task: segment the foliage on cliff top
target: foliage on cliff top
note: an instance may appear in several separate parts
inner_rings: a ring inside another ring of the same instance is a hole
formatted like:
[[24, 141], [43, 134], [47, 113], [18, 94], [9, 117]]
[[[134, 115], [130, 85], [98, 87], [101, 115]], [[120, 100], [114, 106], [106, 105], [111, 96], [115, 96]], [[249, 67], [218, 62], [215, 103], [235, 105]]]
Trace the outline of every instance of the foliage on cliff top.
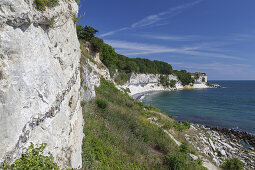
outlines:
[[[109, 70], [112, 77], [116, 73], [116, 69], [120, 73], [117, 78], [117, 83], [124, 84], [129, 78], [131, 73], [157, 74], [161, 74], [166, 75], [173, 74], [177, 75], [179, 79], [183, 85], [187, 85], [195, 81], [191, 78], [191, 74], [184, 70], [178, 71], [177, 70], [173, 71], [172, 66], [168, 63], [156, 60], [152, 61], [148, 59], [140, 58], [129, 58], [123, 55], [116, 53], [114, 48], [107, 44], [103, 42], [103, 40], [94, 35], [99, 31], [89, 26], [84, 27], [81, 25], [77, 25], [77, 34], [79, 39], [90, 42], [95, 52], [100, 52], [100, 59]], [[172, 82], [168, 84], [166, 80], [165, 84], [172, 85], [172, 86], [176, 83]]]
[[183, 86], [188, 85], [191, 83], [193, 84], [194, 83], [194, 79], [192, 78], [190, 73], [189, 73], [185, 70], [178, 71], [176, 69], [174, 72], [175, 74], [182, 83], [182, 85], [185, 85]]
[[34, 0], [34, 1], [36, 5], [39, 10], [44, 11], [46, 10], [46, 7], [53, 7], [58, 5], [59, 4], [59, 0]]
[[[203, 168], [198, 161], [194, 161], [174, 143], [171, 139], [162, 129], [152, 123], [146, 118], [157, 115], [159, 120], [160, 116], [152, 112], [155, 111], [159, 111], [156, 108], [147, 106], [140, 102], [135, 101], [126, 94], [118, 90], [113, 84], [101, 78], [101, 86], [96, 89], [97, 98], [93, 101], [91, 101], [83, 106], [83, 112], [85, 124], [84, 131], [85, 136], [83, 143], [83, 151], [82, 155], [83, 159], [83, 168], [88, 169], [171, 169], [172, 164], [181, 169], [203, 169]], [[98, 100], [108, 101], [107, 107], [103, 107], [104, 109], [98, 104]], [[168, 121], [161, 119], [162, 123]], [[173, 156], [175, 161], [171, 161]], [[172, 119], [169, 123], [173, 124]], [[181, 160], [181, 164], [177, 163]]]
[[[35, 146], [32, 142], [31, 144], [28, 148], [28, 153], [24, 155], [20, 158], [15, 161], [12, 165], [5, 164], [3, 168], [2, 166], [2, 169], [7, 170], [11, 169], [15, 170], [20, 169], [39, 169], [43, 170], [54, 169], [56, 170], [59, 169], [56, 163], [54, 163], [54, 159], [51, 153], [48, 153], [49, 156], [45, 156], [44, 157], [43, 152], [47, 144], [46, 143], [42, 143], [40, 146], [38, 145]], [[1, 170], [1, 166], [0, 168]]]

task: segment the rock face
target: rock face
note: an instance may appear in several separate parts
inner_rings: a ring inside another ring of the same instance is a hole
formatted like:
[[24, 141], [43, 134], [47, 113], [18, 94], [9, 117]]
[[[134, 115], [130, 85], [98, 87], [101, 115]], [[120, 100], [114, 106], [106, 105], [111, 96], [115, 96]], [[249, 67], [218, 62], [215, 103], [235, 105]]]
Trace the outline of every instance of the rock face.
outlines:
[[[225, 159], [237, 158], [245, 163], [245, 169], [249, 169], [253, 170], [255, 167], [255, 154], [253, 146], [250, 149], [246, 148], [242, 145], [241, 141], [245, 141], [247, 139], [251, 139], [255, 137], [249, 134], [244, 135], [246, 132], [240, 132], [226, 129], [214, 128], [207, 128], [202, 125], [192, 125], [192, 128], [190, 128], [188, 134], [185, 134], [185, 138], [193, 147], [197, 149], [198, 152], [206, 156], [211, 158], [215, 164], [219, 166], [223, 163]], [[247, 143], [251, 140], [247, 140], [247, 142]]]
[[32, 0], [1, 0], [0, 3], [0, 162], [2, 163], [7, 161], [12, 162], [28, 149], [26, 149], [32, 141], [34, 144], [47, 143], [47, 145], [45, 153], [52, 152], [56, 162], [62, 167], [79, 168], [82, 162], [81, 157], [81, 148], [83, 136], [83, 119], [81, 111], [79, 90], [80, 88], [80, 73], [79, 69], [80, 53], [80, 48], [73, 19], [78, 14], [78, 7], [75, 0], [60, 0], [59, 5], [53, 8], [46, 8], [46, 12], [37, 10]]
[[109, 70], [103, 64], [99, 58], [99, 53], [94, 53], [92, 49], [88, 43], [81, 42], [82, 55], [81, 58], [81, 85], [82, 87], [80, 91], [81, 91], [81, 96], [83, 101], [88, 101], [96, 97], [95, 88], [100, 86], [100, 78], [102, 77], [106, 79], [107, 80], [112, 81], [110, 75]]
[[[184, 87], [180, 81], [179, 82], [177, 76], [173, 75], [169, 75], [168, 77], [170, 81], [172, 80], [176, 81], [176, 86], [172, 88], [170, 87], [164, 87], [160, 82], [160, 74], [138, 74], [132, 73], [130, 79], [126, 84], [122, 85], [118, 85], [116, 86], [120, 89], [127, 89], [127, 87], [130, 91], [130, 95], [132, 95], [146, 92], [151, 91], [173, 90], [180, 90], [185, 88], [188, 89], [204, 88], [208, 88], [208, 86], [206, 84], [207, 80], [207, 76], [202, 76], [197, 77], [194, 85], [192, 86], [186, 86]], [[204, 81], [204, 82], [202, 81], [203, 79]]]

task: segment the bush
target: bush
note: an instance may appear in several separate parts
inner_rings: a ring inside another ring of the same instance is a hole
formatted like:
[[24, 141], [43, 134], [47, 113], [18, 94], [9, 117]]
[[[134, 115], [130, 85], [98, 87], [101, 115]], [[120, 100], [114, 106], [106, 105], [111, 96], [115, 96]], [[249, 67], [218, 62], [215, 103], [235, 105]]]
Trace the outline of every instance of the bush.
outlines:
[[91, 41], [95, 36], [95, 34], [99, 31], [93, 28], [94, 27], [87, 26], [83, 27], [82, 25], [77, 25], [76, 28], [78, 38], [86, 41]]
[[90, 42], [91, 42], [92, 48], [93, 51], [96, 52], [101, 52], [103, 47], [104, 41], [101, 39], [97, 37], [93, 37]]
[[40, 146], [36, 145], [36, 148], [32, 142], [31, 144], [28, 148], [28, 152], [27, 154], [22, 156], [21, 158], [16, 160], [12, 165], [5, 164], [3, 168], [4, 169], [8, 170], [9, 169], [40, 169], [44, 170], [53, 169], [59, 169], [56, 163], [54, 163], [54, 159], [51, 153], [48, 153], [49, 156], [43, 156], [43, 152], [47, 144], [46, 143], [42, 143]]
[[221, 166], [222, 169], [227, 170], [243, 170], [244, 168], [244, 163], [238, 159], [236, 158], [231, 158], [233, 159], [229, 159], [224, 162]]
[[191, 124], [187, 121], [183, 123], [174, 122], [174, 126], [176, 130], [181, 131], [188, 129], [189, 129], [190, 125]]
[[104, 99], [97, 99], [96, 102], [97, 106], [102, 109], [104, 110], [105, 109], [108, 107], [108, 102]]
[[128, 74], [124, 72], [119, 72], [115, 79], [115, 82], [120, 85], [124, 85], [126, 83], [130, 80], [130, 74]]
[[176, 80], [170, 80], [170, 87], [172, 88], [176, 87]]
[[190, 72], [189, 74], [186, 70], [183, 70], [179, 71], [175, 71], [175, 73], [180, 81], [181, 81], [183, 86], [191, 84], [191, 83], [194, 84], [194, 79], [192, 78]]
[[188, 153], [190, 150], [188, 145], [187, 142], [185, 142], [179, 147], [179, 151], [183, 153]]
[[172, 128], [172, 124], [169, 122], [165, 122], [162, 128], [168, 130]]
[[53, 7], [58, 5], [59, 4], [59, 0], [34, 0], [35, 3], [38, 9], [42, 11], [45, 11], [46, 7]]
[[170, 168], [172, 170], [181, 170], [185, 169], [185, 160], [184, 156], [183, 156], [179, 154], [171, 154], [167, 157], [166, 162], [166, 163]]

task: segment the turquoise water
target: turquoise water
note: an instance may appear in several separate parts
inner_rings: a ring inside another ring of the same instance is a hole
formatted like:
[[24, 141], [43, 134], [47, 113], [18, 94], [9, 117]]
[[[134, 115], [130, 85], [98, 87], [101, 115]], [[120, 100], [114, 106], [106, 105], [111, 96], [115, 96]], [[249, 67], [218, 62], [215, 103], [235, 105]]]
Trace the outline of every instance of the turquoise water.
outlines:
[[146, 104], [155, 106], [164, 111], [168, 114], [172, 114], [176, 120], [181, 121], [185, 121], [187, 120], [194, 123], [202, 124], [217, 127], [230, 128], [255, 134], [255, 81], [212, 81], [209, 83], [216, 83], [226, 88], [216, 89], [205, 89], [187, 90], [171, 92], [155, 92], [144, 97], [142, 101]]

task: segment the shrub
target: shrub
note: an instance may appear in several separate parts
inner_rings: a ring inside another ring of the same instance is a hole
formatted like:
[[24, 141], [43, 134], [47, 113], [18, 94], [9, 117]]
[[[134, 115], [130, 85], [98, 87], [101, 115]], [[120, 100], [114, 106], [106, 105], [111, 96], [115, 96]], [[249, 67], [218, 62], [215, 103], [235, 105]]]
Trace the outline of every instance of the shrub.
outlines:
[[168, 87], [170, 85], [170, 81], [168, 76], [164, 75], [160, 75], [160, 76], [159, 80], [162, 85], [166, 87]]
[[53, 7], [58, 5], [59, 4], [59, 0], [34, 0], [35, 3], [37, 8], [42, 11], [45, 11], [46, 7]]
[[243, 170], [244, 168], [244, 163], [238, 159], [236, 158], [231, 158], [233, 159], [229, 159], [224, 162], [221, 166], [222, 169], [227, 170]]
[[172, 88], [176, 87], [176, 80], [170, 80], [170, 87]]
[[188, 153], [189, 151], [190, 150], [188, 145], [187, 142], [185, 142], [179, 147], [179, 151], [183, 153]]
[[43, 156], [43, 152], [47, 144], [46, 143], [42, 143], [40, 146], [36, 145], [36, 148], [32, 142], [31, 144], [28, 148], [28, 152], [27, 154], [22, 156], [21, 158], [16, 160], [12, 165], [5, 164], [3, 168], [4, 169], [8, 170], [9, 169], [40, 169], [44, 170], [51, 169], [59, 169], [56, 163], [54, 163], [54, 159], [51, 153], [48, 153], [49, 156]]
[[172, 124], [170, 122], [166, 122], [166, 124], [165, 122], [162, 128], [168, 130], [172, 128]]
[[174, 122], [174, 126], [176, 130], [181, 131], [188, 129], [190, 127], [190, 123], [187, 121], [183, 123]]
[[103, 47], [104, 41], [101, 39], [97, 37], [93, 37], [90, 42], [91, 42], [92, 48], [93, 51], [96, 52], [101, 52]]
[[94, 39], [95, 35], [98, 31], [99, 30], [97, 30], [92, 27], [88, 26], [83, 27], [82, 25], [77, 25], [76, 27], [77, 35], [79, 39], [82, 39], [86, 41], [91, 41], [93, 37]]
[[205, 77], [203, 77], [202, 80], [202, 82], [205, 82]]
[[169, 166], [171, 170], [180, 170], [185, 169], [185, 160], [183, 156], [178, 154], [170, 154], [166, 159], [166, 164]]
[[108, 102], [104, 99], [97, 99], [96, 102], [97, 106], [102, 109], [106, 109], [108, 106]]
[[120, 85], [124, 85], [126, 83], [130, 80], [130, 74], [128, 74], [124, 72], [120, 72], [120, 74], [119, 72], [115, 79], [115, 82]]

